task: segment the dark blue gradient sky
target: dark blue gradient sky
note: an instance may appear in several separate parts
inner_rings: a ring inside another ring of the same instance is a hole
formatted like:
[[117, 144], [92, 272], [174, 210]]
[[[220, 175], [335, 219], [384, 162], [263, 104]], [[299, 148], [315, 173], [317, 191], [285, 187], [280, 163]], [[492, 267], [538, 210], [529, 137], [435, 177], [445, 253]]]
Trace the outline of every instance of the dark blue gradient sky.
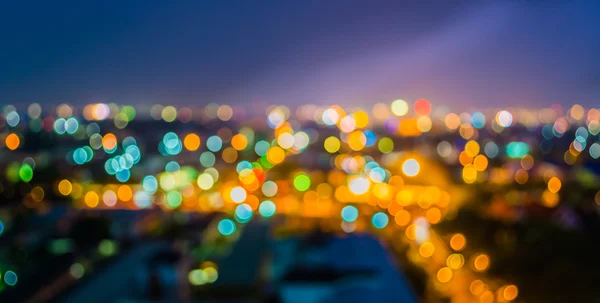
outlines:
[[149, 103], [203, 104], [210, 102], [245, 103], [257, 100], [285, 104], [312, 103], [366, 104], [402, 98], [409, 100], [428, 98], [436, 105], [446, 105], [452, 108], [501, 107], [509, 105], [546, 106], [555, 103], [600, 106], [600, 1], [592, 1], [311, 1], [24, 1], [0, 1], [0, 104], [38, 102], [42, 103], [108, 101], [130, 104]]

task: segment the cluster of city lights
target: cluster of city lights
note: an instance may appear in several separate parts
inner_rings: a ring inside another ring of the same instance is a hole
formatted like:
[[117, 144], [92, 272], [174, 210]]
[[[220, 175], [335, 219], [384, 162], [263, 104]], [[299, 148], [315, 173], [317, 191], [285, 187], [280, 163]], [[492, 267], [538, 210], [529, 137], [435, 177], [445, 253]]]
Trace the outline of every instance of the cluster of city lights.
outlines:
[[[168, 211], [220, 212], [229, 215], [218, 222], [217, 230], [224, 238], [240, 232], [250, 220], [266, 220], [274, 216], [336, 218], [341, 231], [349, 233], [369, 229], [380, 231], [392, 229], [403, 235], [402, 241], [410, 248], [410, 259], [424, 268], [435, 279], [438, 291], [463, 302], [508, 302], [518, 297], [518, 287], [484, 275], [492, 261], [487, 253], [468, 247], [464, 234], [440, 235], [432, 227], [455, 213], [464, 204], [465, 187], [483, 183], [496, 185], [533, 183], [542, 180], [546, 187], [535, 192], [541, 206], [553, 209], [560, 203], [559, 192], [567, 174], [556, 162], [542, 160], [558, 158], [569, 167], [600, 158], [600, 110], [575, 105], [567, 109], [557, 105], [539, 111], [513, 108], [454, 113], [442, 107], [434, 108], [428, 100], [420, 99], [411, 104], [403, 100], [375, 104], [370, 110], [337, 106], [302, 105], [293, 110], [286, 106], [269, 106], [264, 115], [256, 115], [238, 106], [211, 104], [198, 108], [155, 105], [146, 111], [127, 105], [98, 103], [86, 105], [78, 112], [76, 107], [62, 103], [51, 111], [33, 103], [22, 111], [11, 105], [3, 107], [0, 119], [0, 149], [9, 152], [3, 174], [6, 181], [0, 191], [6, 197], [23, 196], [31, 207], [48, 202], [50, 196], [72, 201], [76, 207], [91, 209], [139, 209], [158, 208]], [[189, 273], [189, 283], [198, 286], [214, 282], [218, 276], [215, 264], [205, 264]], [[33, 155], [25, 151], [31, 137], [59, 142], [52, 151]], [[55, 160], [71, 165], [58, 169], [60, 178], [49, 183], [37, 180], [37, 171], [45, 171]], [[136, 122], [150, 119], [177, 126], [142, 130], [133, 128]], [[16, 284], [16, 274], [6, 272], [3, 279], [7, 285]], [[516, 193], [511, 191], [503, 194], [508, 202]], [[600, 191], [595, 202], [600, 204]]]

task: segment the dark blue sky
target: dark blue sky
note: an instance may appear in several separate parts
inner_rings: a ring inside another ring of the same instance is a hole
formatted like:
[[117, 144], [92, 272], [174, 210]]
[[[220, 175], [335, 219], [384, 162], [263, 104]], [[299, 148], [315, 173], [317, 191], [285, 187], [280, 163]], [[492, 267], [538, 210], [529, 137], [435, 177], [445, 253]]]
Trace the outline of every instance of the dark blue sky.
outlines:
[[24, 1], [0, 1], [0, 104], [39, 102], [48, 104], [66, 101], [72, 103], [100, 100], [129, 104], [150, 103], [202, 104], [210, 102], [244, 103], [256, 100], [283, 104], [312, 103], [368, 104], [402, 98], [409, 100], [428, 97], [434, 104], [460, 108], [517, 105], [544, 106], [554, 103], [600, 106], [600, 2], [596, 1], [334, 1]]

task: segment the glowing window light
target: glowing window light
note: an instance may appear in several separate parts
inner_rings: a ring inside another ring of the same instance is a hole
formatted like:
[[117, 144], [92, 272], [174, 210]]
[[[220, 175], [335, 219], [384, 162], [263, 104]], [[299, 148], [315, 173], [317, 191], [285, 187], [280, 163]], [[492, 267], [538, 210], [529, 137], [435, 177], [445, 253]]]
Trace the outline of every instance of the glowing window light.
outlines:
[[407, 176], [412, 177], [416, 176], [419, 173], [420, 169], [420, 165], [416, 159], [412, 158], [411, 158], [407, 160], [402, 164], [402, 169], [403, 173]]
[[215, 152], [219, 151], [222, 147], [222, 143], [223, 145], [221, 138], [217, 136], [212, 136], [208, 138], [206, 142], [207, 147], [210, 151]]
[[10, 150], [14, 150], [18, 148], [21, 142], [20, 143], [20, 139], [16, 134], [12, 133], [5, 138], [5, 143], [6, 147]]
[[370, 187], [370, 182], [367, 178], [363, 177], [354, 177], [349, 180], [348, 187], [351, 192], [356, 195], [361, 195], [367, 193]]
[[272, 217], [275, 214], [276, 210], [276, 206], [273, 202], [269, 200], [265, 200], [260, 204], [258, 209], [261, 216], [265, 217], [266, 218]]
[[245, 189], [239, 186], [232, 188], [230, 192], [230, 197], [233, 202], [237, 203], [241, 203], [245, 201], [247, 197], [247, 193]]
[[228, 236], [232, 234], [236, 231], [236, 226], [235, 222], [229, 219], [222, 219], [218, 224], [217, 228], [220, 233], [225, 236]]
[[344, 221], [349, 223], [353, 222], [357, 220], [359, 214], [358, 210], [355, 206], [349, 205], [344, 207], [341, 211], [341, 216]]
[[305, 191], [309, 189], [311, 184], [311, 180], [307, 174], [302, 173], [297, 175], [296, 175], [293, 182], [295, 188], [299, 191]]
[[375, 228], [381, 229], [387, 226], [389, 222], [389, 218], [388, 218], [387, 214], [386, 214], [382, 212], [377, 212], [379, 213], [375, 213], [372, 218], [372, 223]]
[[206, 151], [201, 154], [199, 159], [202, 166], [207, 168], [210, 167], [214, 166], [216, 159], [215, 155], [211, 152], [210, 151]]

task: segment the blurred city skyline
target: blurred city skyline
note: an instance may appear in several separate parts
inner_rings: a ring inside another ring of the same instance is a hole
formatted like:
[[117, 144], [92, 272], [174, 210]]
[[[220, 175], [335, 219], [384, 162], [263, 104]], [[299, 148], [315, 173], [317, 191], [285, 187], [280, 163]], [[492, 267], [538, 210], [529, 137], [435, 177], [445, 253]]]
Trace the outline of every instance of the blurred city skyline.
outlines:
[[69, 4], [59, 6], [52, 3], [0, 3], [0, 29], [4, 42], [0, 50], [0, 104], [20, 104], [36, 102], [43, 104], [80, 103], [104, 101], [138, 105], [164, 102], [179, 105], [216, 103], [245, 104], [253, 101], [290, 105], [308, 103], [353, 105], [372, 104], [401, 98], [412, 101], [424, 98], [439, 106], [461, 109], [512, 106], [545, 107], [551, 104], [595, 106], [600, 76], [595, 56], [600, 49], [600, 3], [581, 1], [540, 3], [532, 1], [438, 3], [434, 1], [418, 2], [388, 2], [377, 6], [359, 1], [252, 2], [216, 3], [189, 1], [163, 3], [103, 1], [80, 3], [68, 0]]

